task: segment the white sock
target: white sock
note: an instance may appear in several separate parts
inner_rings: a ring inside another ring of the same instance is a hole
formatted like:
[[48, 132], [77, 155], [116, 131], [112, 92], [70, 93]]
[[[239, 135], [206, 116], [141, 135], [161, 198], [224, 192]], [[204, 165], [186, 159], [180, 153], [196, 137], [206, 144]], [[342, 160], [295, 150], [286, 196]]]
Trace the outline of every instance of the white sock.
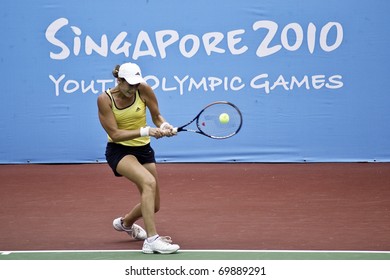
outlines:
[[159, 236], [158, 234], [155, 235], [147, 238], [147, 242], [151, 243], [156, 240]]

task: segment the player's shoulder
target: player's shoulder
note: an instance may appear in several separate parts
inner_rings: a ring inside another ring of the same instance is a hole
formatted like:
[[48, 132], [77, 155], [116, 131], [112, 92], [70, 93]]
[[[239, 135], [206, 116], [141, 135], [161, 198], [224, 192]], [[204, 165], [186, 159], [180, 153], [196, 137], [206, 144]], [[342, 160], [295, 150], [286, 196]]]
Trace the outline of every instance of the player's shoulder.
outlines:
[[106, 91], [102, 92], [98, 95], [98, 100], [104, 100], [108, 98], [109, 98], [109, 97]]
[[146, 83], [141, 83], [138, 88], [138, 91], [141, 97], [141, 98], [146, 99], [149, 97], [154, 95], [154, 92], [151, 86]]
[[100, 93], [97, 98], [98, 105], [99, 104], [109, 104], [111, 103], [111, 99], [109, 95], [108, 95], [106, 91], [105, 91], [101, 93]]

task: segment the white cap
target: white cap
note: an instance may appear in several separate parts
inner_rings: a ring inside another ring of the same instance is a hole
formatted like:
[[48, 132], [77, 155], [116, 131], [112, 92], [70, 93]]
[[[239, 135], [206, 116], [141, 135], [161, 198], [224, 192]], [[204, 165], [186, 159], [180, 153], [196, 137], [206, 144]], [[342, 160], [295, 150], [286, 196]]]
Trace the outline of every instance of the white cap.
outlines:
[[141, 71], [138, 65], [134, 63], [125, 63], [120, 66], [118, 73], [118, 77], [123, 78], [131, 85], [133, 85], [145, 82], [143, 78], [142, 77]]

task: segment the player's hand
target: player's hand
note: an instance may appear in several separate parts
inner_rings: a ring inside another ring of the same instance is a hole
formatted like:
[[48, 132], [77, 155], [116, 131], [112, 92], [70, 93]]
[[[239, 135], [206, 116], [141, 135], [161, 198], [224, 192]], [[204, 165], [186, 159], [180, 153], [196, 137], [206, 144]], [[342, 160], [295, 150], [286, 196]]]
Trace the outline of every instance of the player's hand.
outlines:
[[159, 128], [156, 128], [150, 127], [149, 132], [149, 136], [153, 137], [157, 139], [158, 139], [165, 136], [163, 130]]
[[166, 137], [171, 137], [177, 135], [173, 129], [166, 129], [164, 130], [163, 131], [163, 135]]
[[160, 127], [160, 128], [163, 132], [163, 134], [165, 137], [169, 137], [174, 136], [177, 134], [172, 125], [166, 122], [164, 122]]

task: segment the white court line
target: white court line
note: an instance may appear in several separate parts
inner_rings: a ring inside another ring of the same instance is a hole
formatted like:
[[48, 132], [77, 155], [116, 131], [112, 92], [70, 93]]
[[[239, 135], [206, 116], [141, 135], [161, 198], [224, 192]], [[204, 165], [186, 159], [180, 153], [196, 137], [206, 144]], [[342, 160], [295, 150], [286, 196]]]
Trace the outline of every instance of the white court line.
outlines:
[[[178, 252], [198, 252], [211, 253], [215, 252], [230, 253], [346, 253], [369, 254], [390, 254], [390, 251], [349, 251], [351, 250], [346, 251], [336, 250], [332, 251], [326, 250], [181, 250]], [[14, 253], [35, 253], [33, 254], [40, 253], [106, 253], [113, 252], [111, 253], [120, 252], [141, 252], [141, 250], [42, 250], [38, 251], [0, 251], [0, 255], [8, 255]]]

